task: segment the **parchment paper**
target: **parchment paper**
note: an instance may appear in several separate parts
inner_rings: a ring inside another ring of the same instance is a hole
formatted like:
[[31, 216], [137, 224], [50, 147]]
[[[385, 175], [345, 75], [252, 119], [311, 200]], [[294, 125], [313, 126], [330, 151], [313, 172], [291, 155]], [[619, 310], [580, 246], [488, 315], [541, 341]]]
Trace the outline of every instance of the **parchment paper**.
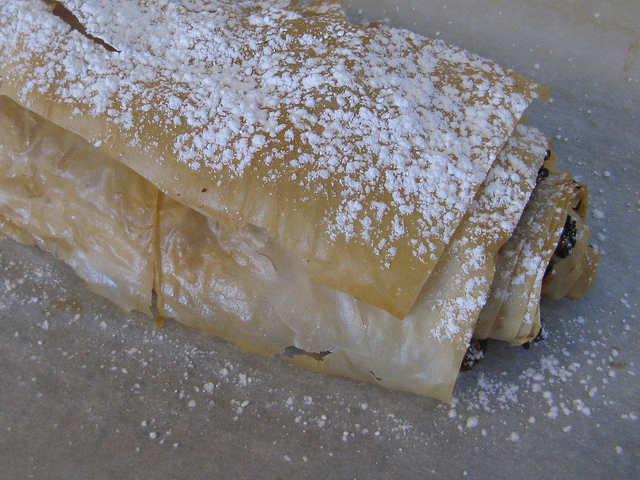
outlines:
[[569, 169], [591, 188], [590, 224], [594, 227], [594, 241], [603, 251], [599, 275], [593, 288], [582, 301], [543, 302], [542, 315], [547, 339], [526, 350], [491, 342], [485, 361], [459, 379], [451, 404], [303, 371], [283, 361], [243, 354], [229, 344], [168, 321], [161, 327], [142, 314], [124, 314], [107, 301], [89, 292], [68, 267], [45, 253], [7, 241], [0, 242], [0, 478], [363, 478], [561, 478], [632, 478], [640, 473], [640, 387], [637, 340], [639, 287], [640, 161], [638, 151], [640, 92], [640, 21], [635, 0], [613, 2], [528, 0], [515, 2], [484, 0], [413, 1], [353, 0], [347, 3], [353, 21], [388, 19], [389, 23], [440, 37], [513, 68], [553, 88], [553, 103], [533, 106], [529, 120], [554, 140], [560, 169]]

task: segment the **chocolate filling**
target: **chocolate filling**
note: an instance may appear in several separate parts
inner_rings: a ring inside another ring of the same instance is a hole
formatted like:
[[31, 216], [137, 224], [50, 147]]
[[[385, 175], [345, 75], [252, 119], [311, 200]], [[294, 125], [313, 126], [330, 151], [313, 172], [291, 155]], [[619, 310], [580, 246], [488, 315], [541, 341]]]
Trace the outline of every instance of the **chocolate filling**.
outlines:
[[487, 347], [488, 339], [482, 339], [472, 338], [466, 352], [461, 364], [460, 368], [460, 372], [471, 370], [474, 366], [481, 362], [484, 356], [484, 352], [486, 351]]
[[563, 231], [555, 251], [555, 255], [556, 255], [560, 258], [566, 258], [570, 254], [576, 243], [577, 239], [577, 232], [576, 221], [568, 214]]

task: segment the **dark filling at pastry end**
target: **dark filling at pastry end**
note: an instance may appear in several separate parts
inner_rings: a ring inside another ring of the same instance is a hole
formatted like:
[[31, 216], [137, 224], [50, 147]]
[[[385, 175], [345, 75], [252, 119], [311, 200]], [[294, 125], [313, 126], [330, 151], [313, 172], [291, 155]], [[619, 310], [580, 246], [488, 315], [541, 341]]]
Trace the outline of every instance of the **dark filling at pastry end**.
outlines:
[[487, 348], [488, 340], [486, 339], [479, 339], [475, 338], [472, 338], [462, 361], [460, 368], [460, 372], [471, 370], [472, 368], [483, 360], [485, 352]]
[[550, 172], [547, 168], [543, 166], [539, 169], [536, 180], [536, 184], [540, 183], [542, 181], [547, 178]]
[[544, 180], [548, 177], [550, 172], [548, 168], [544, 166], [547, 161], [551, 158], [551, 151], [547, 150], [545, 156], [543, 160], [543, 164], [540, 168], [538, 172], [536, 180], [536, 184], [537, 184]]
[[577, 230], [576, 221], [568, 214], [564, 226], [560, 239], [556, 248], [555, 253], [559, 258], [566, 258], [575, 246], [577, 239]]
[[555, 250], [554, 254], [549, 262], [545, 271], [544, 277], [547, 277], [550, 273], [554, 265], [554, 259], [558, 258], [563, 259], [568, 257], [575, 246], [577, 239], [577, 225], [575, 220], [569, 215], [567, 215], [563, 231]]
[[[522, 346], [525, 350], [528, 350], [531, 346], [532, 343], [538, 343], [546, 339], [547, 337], [547, 332], [544, 328], [544, 324], [541, 324], [540, 331], [539, 329], [538, 333], [534, 339], [530, 341], [523, 343]], [[541, 321], [542, 323], [542, 318]]]

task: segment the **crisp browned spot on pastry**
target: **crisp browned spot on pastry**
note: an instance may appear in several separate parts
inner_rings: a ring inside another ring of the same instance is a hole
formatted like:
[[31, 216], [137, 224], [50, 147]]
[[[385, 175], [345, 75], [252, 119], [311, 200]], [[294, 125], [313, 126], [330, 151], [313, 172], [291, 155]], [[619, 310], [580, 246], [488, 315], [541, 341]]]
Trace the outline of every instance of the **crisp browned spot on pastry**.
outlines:
[[66, 23], [74, 30], [75, 30], [102, 47], [111, 52], [117, 52], [117, 50], [103, 40], [92, 35], [87, 32], [86, 28], [75, 15], [60, 2], [55, 0], [42, 0], [43, 2], [52, 7], [52, 13], [61, 19]]

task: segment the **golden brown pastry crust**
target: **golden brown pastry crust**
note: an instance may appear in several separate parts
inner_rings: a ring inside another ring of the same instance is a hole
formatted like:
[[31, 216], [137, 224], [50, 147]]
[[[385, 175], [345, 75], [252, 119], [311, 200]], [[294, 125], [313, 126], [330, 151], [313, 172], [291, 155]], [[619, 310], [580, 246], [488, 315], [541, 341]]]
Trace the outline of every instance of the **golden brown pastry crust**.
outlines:
[[91, 35], [114, 47], [112, 52], [50, 13], [40, 0], [18, 0], [0, 11], [0, 74], [3, 78], [1, 92], [50, 120], [78, 134], [145, 177], [173, 198], [235, 229], [249, 223], [260, 227], [303, 260], [310, 275], [324, 286], [351, 294], [402, 318], [410, 309], [497, 155], [529, 102], [542, 91], [540, 86], [465, 51], [402, 30], [353, 26], [329, 7], [306, 15], [279, 2], [249, 4], [223, 1], [209, 5], [186, 1], [157, 8], [131, 0], [108, 2], [64, 2]]

